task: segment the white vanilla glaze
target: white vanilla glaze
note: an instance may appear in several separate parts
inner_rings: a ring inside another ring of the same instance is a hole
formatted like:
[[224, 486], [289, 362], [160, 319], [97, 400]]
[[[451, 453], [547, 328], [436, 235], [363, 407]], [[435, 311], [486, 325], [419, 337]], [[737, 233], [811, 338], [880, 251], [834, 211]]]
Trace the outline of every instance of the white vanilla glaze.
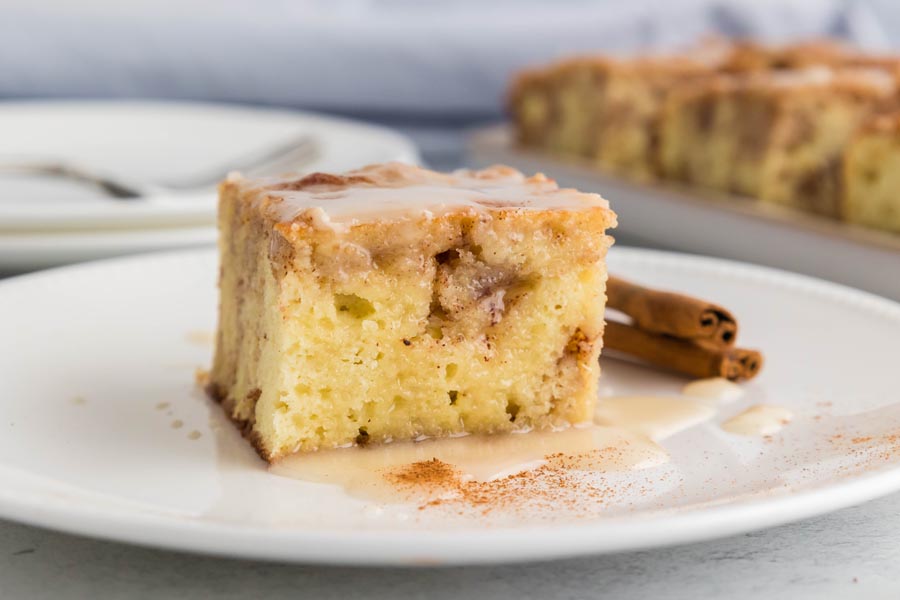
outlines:
[[735, 401], [745, 394], [743, 388], [737, 384], [725, 378], [717, 377], [692, 381], [682, 388], [682, 394], [687, 397], [725, 403]]
[[667, 463], [668, 455], [664, 449], [645, 436], [623, 429], [595, 426], [569, 428], [565, 431], [516, 433], [488, 436], [476, 435], [348, 448], [291, 455], [272, 465], [269, 471], [279, 475], [312, 482], [336, 484], [355, 496], [385, 502], [412, 502], [424, 500], [442, 491], [427, 486], [398, 489], [386, 476], [394, 470], [413, 464], [436, 459], [459, 470], [461, 481], [488, 482], [537, 468], [547, 463], [547, 456], [562, 455], [569, 457], [567, 464], [573, 469], [604, 472], [639, 470]]
[[280, 222], [308, 221], [318, 228], [341, 228], [358, 223], [399, 218], [432, 217], [459, 211], [488, 211], [506, 208], [533, 210], [608, 208], [608, 202], [597, 194], [582, 193], [572, 189], [560, 189], [555, 182], [539, 174], [529, 178], [511, 167], [496, 166], [480, 171], [460, 170], [448, 175], [400, 163], [388, 163], [363, 168], [340, 176], [327, 176], [321, 181], [311, 178], [243, 180], [240, 175], [232, 174], [228, 181], [255, 193], [258, 199], [266, 199], [265, 210]]
[[596, 415], [596, 424], [574, 427], [561, 431], [536, 431], [486, 436], [475, 435], [347, 448], [290, 455], [270, 466], [271, 473], [306, 481], [339, 485], [353, 495], [380, 502], [393, 503], [415, 502], [432, 499], [447, 491], [431, 486], [397, 486], [389, 480], [390, 474], [404, 467], [436, 459], [453, 467], [458, 473], [462, 482], [487, 482], [536, 469], [547, 464], [555, 457], [564, 457], [565, 468], [574, 471], [616, 472], [643, 470], [667, 463], [670, 457], [659, 441], [713, 417], [716, 409], [705, 403], [678, 398], [634, 396], [601, 399]]
[[762, 436], [773, 435], [779, 431], [792, 420], [793, 416], [792, 412], [786, 408], [778, 406], [765, 404], [757, 404], [723, 422], [720, 428], [731, 433], [748, 436]]
[[785, 70], [765, 71], [754, 75], [774, 87], [789, 87], [811, 85], [825, 85], [834, 81], [835, 77], [835, 73], [833, 69], [823, 65], [816, 65], [806, 68]]
[[831, 91], [850, 90], [860, 93], [881, 96], [893, 94], [897, 89], [897, 80], [885, 70], [868, 67], [851, 67], [836, 69], [821, 64], [798, 69], [763, 71], [747, 75], [730, 75], [718, 80], [724, 84], [724, 90], [739, 90], [746, 89], [776, 93], [798, 89], [813, 88]]
[[716, 412], [715, 408], [704, 402], [685, 399], [651, 396], [623, 396], [601, 399], [596, 410], [595, 422], [601, 425], [612, 426], [644, 435], [655, 440], [662, 440], [692, 426], [713, 418]]

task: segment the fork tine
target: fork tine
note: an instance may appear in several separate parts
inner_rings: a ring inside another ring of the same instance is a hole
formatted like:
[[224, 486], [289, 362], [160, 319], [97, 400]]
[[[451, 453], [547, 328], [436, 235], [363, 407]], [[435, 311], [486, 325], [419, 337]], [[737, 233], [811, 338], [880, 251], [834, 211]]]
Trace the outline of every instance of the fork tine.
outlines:
[[307, 147], [298, 147], [272, 160], [257, 165], [247, 171], [248, 174], [267, 175], [276, 175], [298, 170], [303, 166], [307, 165], [317, 157], [318, 153], [315, 149]]
[[302, 164], [310, 162], [318, 153], [318, 143], [309, 134], [304, 134], [273, 147], [268, 148], [260, 152], [234, 160], [219, 170], [212, 171], [205, 175], [174, 182], [167, 182], [165, 186], [174, 189], [179, 189], [203, 187], [215, 184], [232, 171], [257, 172], [262, 168], [272, 165], [278, 166], [287, 162]]

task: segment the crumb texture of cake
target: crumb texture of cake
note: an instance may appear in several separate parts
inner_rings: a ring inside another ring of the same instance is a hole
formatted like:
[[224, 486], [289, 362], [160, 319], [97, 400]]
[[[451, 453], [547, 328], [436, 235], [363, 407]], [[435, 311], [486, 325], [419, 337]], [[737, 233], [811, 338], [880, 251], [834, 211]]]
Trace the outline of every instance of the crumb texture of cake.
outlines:
[[846, 192], [842, 207], [843, 217], [849, 222], [880, 229], [900, 233], [900, 113], [880, 117], [861, 130], [848, 145], [844, 163], [844, 177]]
[[208, 388], [267, 461], [293, 452], [434, 436], [561, 427], [590, 420], [596, 399], [605, 294], [605, 254], [612, 240], [604, 232], [615, 224], [615, 216], [601, 196], [564, 189], [540, 175], [529, 178], [507, 167], [442, 174], [395, 162], [337, 175], [317, 173], [298, 179], [247, 180], [234, 175], [220, 186], [220, 311], [215, 356]]

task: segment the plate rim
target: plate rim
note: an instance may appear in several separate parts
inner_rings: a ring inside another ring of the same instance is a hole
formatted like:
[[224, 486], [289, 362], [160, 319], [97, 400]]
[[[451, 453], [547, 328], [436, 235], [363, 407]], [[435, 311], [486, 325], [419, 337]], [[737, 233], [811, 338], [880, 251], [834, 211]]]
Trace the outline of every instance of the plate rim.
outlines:
[[[610, 518], [595, 522], [489, 529], [479, 532], [427, 531], [429, 550], [422, 550], [422, 533], [414, 531], [371, 530], [352, 532], [264, 529], [236, 525], [223, 521], [214, 521], [144, 512], [91, 507], [82, 503], [73, 511], [64, 499], [45, 500], [39, 507], [29, 503], [27, 497], [0, 490], [0, 518], [75, 535], [145, 547], [227, 558], [323, 565], [367, 567], [440, 567], [512, 564], [626, 553], [714, 540], [816, 517], [883, 497], [900, 489], [900, 467], [895, 466], [837, 483], [781, 496], [675, 514], [663, 513], [639, 517]], [[663, 531], [663, 535], [648, 532], [652, 529]]]
[[[617, 553], [697, 542], [758, 530], [832, 512], [900, 490], [900, 461], [866, 473], [847, 477], [800, 491], [754, 498], [727, 505], [710, 506], [683, 512], [672, 511], [562, 524], [488, 528], [482, 531], [427, 531], [427, 543], [423, 543], [422, 532], [411, 530], [324, 531], [270, 528], [152, 511], [94, 505], [30, 491], [9, 485], [16, 472], [0, 464], [0, 473], [6, 472], [7, 485], [0, 487], [0, 518], [100, 539], [193, 553], [270, 561], [359, 566], [438, 566], [515, 563]], [[716, 258], [663, 251], [620, 247], [614, 250], [621, 260], [662, 265], [674, 262], [686, 268], [728, 272], [731, 277], [763, 279], [775, 286], [863, 307], [886, 318], [900, 322], [900, 303], [846, 286], [787, 271]], [[126, 268], [129, 264], [164, 261], [208, 260], [215, 257], [215, 249], [179, 250], [100, 260], [13, 277], [0, 282], [0, 295], [9, 288], [113, 267]]]

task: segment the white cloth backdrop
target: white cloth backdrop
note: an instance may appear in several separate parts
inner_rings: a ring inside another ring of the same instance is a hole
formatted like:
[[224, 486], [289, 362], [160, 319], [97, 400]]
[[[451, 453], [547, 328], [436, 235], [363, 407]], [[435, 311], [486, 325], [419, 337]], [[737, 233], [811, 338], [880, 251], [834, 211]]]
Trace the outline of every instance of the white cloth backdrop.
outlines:
[[469, 123], [496, 118], [501, 114], [503, 93], [509, 75], [519, 67], [576, 51], [625, 51], [683, 45], [708, 32], [754, 36], [775, 41], [825, 34], [837, 35], [877, 49], [892, 43], [890, 17], [900, 14], [895, 0], [463, 0], [443, 2], [424, 0], [1, 0], [0, 5], [0, 98], [57, 97], [142, 97], [211, 100], [300, 107], [354, 115], [404, 127], [417, 133], [427, 155], [452, 157], [458, 150], [457, 139], [443, 135]]

